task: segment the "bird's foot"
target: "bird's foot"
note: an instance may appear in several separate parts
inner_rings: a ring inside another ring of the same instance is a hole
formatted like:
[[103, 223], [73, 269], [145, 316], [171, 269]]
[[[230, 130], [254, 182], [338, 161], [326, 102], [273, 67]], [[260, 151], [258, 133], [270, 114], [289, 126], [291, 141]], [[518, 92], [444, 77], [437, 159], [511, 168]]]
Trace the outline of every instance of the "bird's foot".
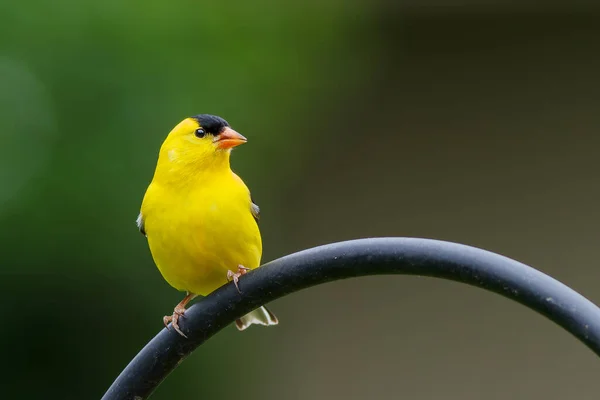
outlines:
[[168, 323], [172, 323], [173, 327], [177, 333], [186, 338], [188, 337], [180, 330], [179, 324], [179, 319], [183, 317], [186, 310], [185, 307], [189, 301], [197, 296], [188, 292], [184, 299], [175, 307], [172, 315], [168, 315], [163, 317], [163, 322], [166, 328], [169, 330]]
[[168, 323], [172, 323], [172, 325], [176, 332], [177, 332], [182, 336], [186, 338], [188, 337], [181, 331], [181, 330], [179, 326], [179, 318], [184, 317], [185, 309], [185, 308], [178, 305], [174, 310], [173, 314], [170, 316], [164, 316], [163, 319], [166, 328], [169, 329], [168, 324]]
[[238, 282], [240, 277], [245, 274], [251, 269], [245, 267], [241, 265], [238, 265], [238, 272], [236, 273], [230, 270], [227, 271], [227, 280], [229, 281], [233, 280], [234, 283], [238, 292], [241, 293]]

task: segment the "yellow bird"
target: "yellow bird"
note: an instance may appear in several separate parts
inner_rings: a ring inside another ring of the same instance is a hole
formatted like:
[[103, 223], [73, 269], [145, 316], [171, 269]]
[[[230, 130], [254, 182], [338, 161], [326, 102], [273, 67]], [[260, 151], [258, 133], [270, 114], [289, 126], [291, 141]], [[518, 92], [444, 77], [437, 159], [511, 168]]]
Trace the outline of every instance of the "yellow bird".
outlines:
[[[202, 114], [182, 120], [169, 134], [161, 147], [153, 179], [146, 191], [137, 222], [140, 231], [146, 236], [154, 261], [165, 280], [176, 289], [187, 292], [186, 296], [174, 309], [173, 314], [163, 317], [165, 325], [171, 322], [174, 329], [183, 336], [177, 321], [184, 315], [186, 305], [197, 295], [205, 296], [232, 279], [239, 291], [238, 278], [248, 270], [259, 267], [262, 254], [262, 242], [258, 226], [259, 208], [251, 199], [250, 191], [241, 179], [230, 169], [230, 156], [232, 148], [247, 142], [246, 138], [233, 130], [225, 120], [217, 116]], [[252, 324], [275, 325], [279, 322], [273, 313], [262, 307], [235, 321], [237, 328], [242, 331]]]

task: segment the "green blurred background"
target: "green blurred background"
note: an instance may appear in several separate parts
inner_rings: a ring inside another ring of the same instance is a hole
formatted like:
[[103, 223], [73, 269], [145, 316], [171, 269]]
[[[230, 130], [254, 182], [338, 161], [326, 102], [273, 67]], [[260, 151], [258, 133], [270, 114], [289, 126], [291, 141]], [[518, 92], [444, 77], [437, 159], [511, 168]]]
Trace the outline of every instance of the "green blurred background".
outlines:
[[[438, 8], [434, 2], [378, 2], [333, 0], [283, 3], [268, 1], [241, 2], [28, 0], [0, 3], [0, 228], [1, 391], [6, 398], [57, 399], [98, 399], [128, 362], [161, 328], [162, 319], [182, 297], [162, 279], [134, 222], [146, 187], [152, 176], [159, 147], [168, 131], [185, 116], [210, 112], [224, 117], [250, 141], [233, 155], [233, 167], [247, 182], [261, 208], [265, 261], [318, 244], [367, 236], [419, 236], [461, 242], [495, 251], [539, 268], [600, 304], [599, 234], [600, 10], [580, 1], [528, 6], [477, 0]], [[198, 349], [158, 389], [152, 399], [320, 399], [409, 398], [413, 399], [598, 398], [600, 366], [591, 351], [549, 321], [499, 296], [454, 283], [415, 277], [375, 277], [334, 283], [296, 293], [270, 305], [282, 322], [276, 329], [253, 328], [241, 335], [231, 326]]]

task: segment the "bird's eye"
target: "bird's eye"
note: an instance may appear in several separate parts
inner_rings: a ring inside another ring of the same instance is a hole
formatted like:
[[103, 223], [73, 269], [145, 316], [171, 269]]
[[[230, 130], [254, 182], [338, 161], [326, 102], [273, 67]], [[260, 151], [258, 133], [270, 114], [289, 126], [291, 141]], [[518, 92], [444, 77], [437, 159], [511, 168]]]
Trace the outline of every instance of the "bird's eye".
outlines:
[[200, 129], [196, 129], [195, 134], [195, 136], [199, 138], [203, 138], [204, 137], [206, 133], [205, 132], [202, 128], [198, 128]]

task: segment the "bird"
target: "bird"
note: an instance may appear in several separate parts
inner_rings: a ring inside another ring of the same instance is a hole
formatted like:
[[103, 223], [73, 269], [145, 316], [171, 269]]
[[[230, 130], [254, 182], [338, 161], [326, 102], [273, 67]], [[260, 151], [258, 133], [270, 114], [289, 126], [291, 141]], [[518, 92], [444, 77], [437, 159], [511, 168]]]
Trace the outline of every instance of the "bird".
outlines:
[[[232, 149], [247, 142], [246, 138], [234, 130], [225, 119], [215, 115], [201, 114], [184, 119], [172, 129], [160, 147], [154, 175], [144, 195], [136, 223], [140, 232], [145, 236], [153, 259], [162, 276], [173, 288], [186, 293], [182, 301], [175, 306], [172, 314], [164, 317], [163, 322], [168, 329], [168, 322], [182, 336], [187, 337], [180, 328], [179, 321], [184, 316], [187, 304], [197, 296], [205, 296], [221, 286], [232, 281], [240, 294], [239, 279], [248, 271], [259, 267], [262, 255], [262, 241], [258, 224], [261, 208], [253, 201], [250, 191], [241, 178], [231, 170], [230, 159]], [[253, 324], [269, 326], [278, 324], [278, 318], [263, 306], [236, 320], [236, 326], [241, 332]]]

